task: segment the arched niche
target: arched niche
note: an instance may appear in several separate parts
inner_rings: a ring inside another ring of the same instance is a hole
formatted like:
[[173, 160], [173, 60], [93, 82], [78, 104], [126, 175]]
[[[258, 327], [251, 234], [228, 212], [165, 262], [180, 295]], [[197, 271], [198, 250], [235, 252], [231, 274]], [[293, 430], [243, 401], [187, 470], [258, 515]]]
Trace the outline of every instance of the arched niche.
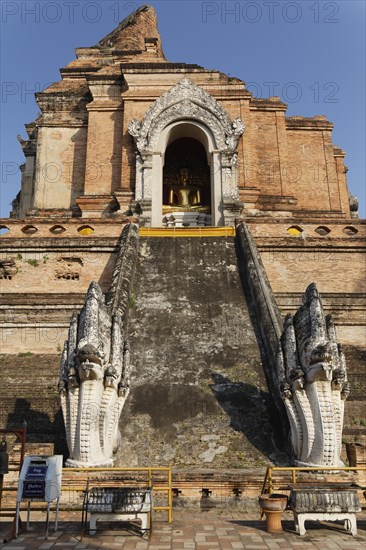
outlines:
[[[177, 205], [182, 207], [182, 203], [194, 204], [197, 212], [205, 213], [211, 216], [211, 181], [209, 159], [205, 147], [197, 138], [183, 136], [175, 139], [168, 144], [165, 151], [163, 167], [163, 214], [168, 214], [172, 212]], [[189, 185], [182, 193], [179, 185], [183, 178]]]
[[169, 145], [182, 138], [189, 138], [197, 140], [204, 148], [206, 153], [207, 162], [210, 172], [210, 197], [211, 201], [210, 208], [213, 225], [224, 225], [223, 212], [221, 201], [221, 181], [220, 160], [217, 150], [215, 139], [210, 129], [200, 122], [195, 120], [181, 120], [170, 123], [160, 134], [156, 149], [156, 153], [153, 157], [153, 164], [151, 186], [151, 195], [152, 199], [151, 212], [152, 225], [157, 226], [162, 224], [163, 214], [163, 173], [165, 161], [165, 155]]
[[243, 122], [238, 118], [232, 122], [223, 107], [209, 94], [185, 78], [155, 102], [149, 109], [141, 122], [132, 120], [129, 126], [129, 133], [134, 137], [136, 146], [136, 168], [135, 201], [142, 209], [145, 222], [154, 226], [162, 226], [163, 186], [163, 169], [167, 147], [179, 138], [191, 138], [196, 140], [205, 148], [210, 174], [210, 186], [212, 225], [231, 225], [235, 217], [240, 211], [242, 206], [239, 201], [237, 181], [237, 147], [238, 141], [244, 130]]

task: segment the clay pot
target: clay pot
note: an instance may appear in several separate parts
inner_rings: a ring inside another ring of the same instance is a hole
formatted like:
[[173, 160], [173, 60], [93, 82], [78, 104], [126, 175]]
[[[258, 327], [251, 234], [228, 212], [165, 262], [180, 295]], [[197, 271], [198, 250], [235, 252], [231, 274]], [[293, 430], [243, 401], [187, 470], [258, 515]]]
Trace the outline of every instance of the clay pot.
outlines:
[[280, 511], [280, 512], [284, 511], [287, 505], [288, 499], [287, 495], [279, 494], [271, 494], [273, 495], [264, 494], [259, 496], [259, 502], [260, 506], [263, 511]]
[[282, 522], [281, 524], [282, 513], [285, 509], [287, 505], [288, 499], [287, 495], [277, 494], [273, 494], [271, 495], [265, 494], [259, 496], [259, 503], [262, 510], [266, 517], [266, 528], [267, 532], [272, 533], [280, 533], [282, 530]]

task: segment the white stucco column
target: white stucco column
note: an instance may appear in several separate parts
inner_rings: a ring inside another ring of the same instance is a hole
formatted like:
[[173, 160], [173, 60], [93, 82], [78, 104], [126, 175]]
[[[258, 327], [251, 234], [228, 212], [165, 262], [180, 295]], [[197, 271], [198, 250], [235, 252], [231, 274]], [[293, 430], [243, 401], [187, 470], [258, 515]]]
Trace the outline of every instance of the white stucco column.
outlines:
[[152, 161], [152, 172], [151, 189], [152, 191], [151, 196], [152, 200], [151, 221], [151, 227], [162, 227], [162, 208], [163, 194], [162, 175], [163, 171], [162, 156], [160, 152], [156, 152], [158, 153], [153, 154]]
[[220, 152], [212, 152], [212, 160], [210, 168], [211, 172], [211, 199], [212, 207], [211, 205], [212, 225], [215, 226], [219, 226], [224, 225], [223, 215], [222, 210], [222, 193], [221, 170], [221, 156]]

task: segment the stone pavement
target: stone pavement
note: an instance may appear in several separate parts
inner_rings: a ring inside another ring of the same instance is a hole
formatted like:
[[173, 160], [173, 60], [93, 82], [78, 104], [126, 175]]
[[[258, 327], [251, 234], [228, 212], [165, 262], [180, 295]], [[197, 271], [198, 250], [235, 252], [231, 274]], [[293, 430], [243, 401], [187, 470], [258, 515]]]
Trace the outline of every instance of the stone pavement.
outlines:
[[[1, 550], [53, 550], [88, 549], [159, 550], [237, 550], [241, 549], [252, 550], [338, 550], [366, 550], [366, 517], [364, 512], [358, 515], [358, 533], [356, 538], [342, 531], [340, 524], [332, 523], [322, 524], [310, 522], [306, 523], [307, 531], [305, 536], [301, 537], [295, 533], [291, 512], [284, 513], [283, 532], [279, 534], [270, 534], [265, 531], [265, 521], [260, 521], [258, 514], [234, 513], [236, 514], [213, 511], [192, 513], [184, 511], [175, 511], [172, 525], [160, 520], [154, 522], [152, 535], [149, 540], [140, 537], [130, 531], [100, 531], [94, 536], [84, 536], [80, 542], [80, 523], [68, 521], [59, 523], [59, 530], [55, 533], [51, 528], [48, 542], [44, 538], [44, 523], [38, 522], [31, 523], [30, 532], [22, 532], [17, 539], [1, 545]], [[0, 524], [3, 541], [5, 523]]]

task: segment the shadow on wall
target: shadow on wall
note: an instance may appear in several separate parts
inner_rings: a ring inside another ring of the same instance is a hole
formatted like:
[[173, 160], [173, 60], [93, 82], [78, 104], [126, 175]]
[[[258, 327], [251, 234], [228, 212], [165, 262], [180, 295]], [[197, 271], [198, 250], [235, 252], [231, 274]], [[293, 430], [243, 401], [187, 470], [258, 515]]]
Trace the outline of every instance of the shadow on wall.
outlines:
[[247, 438], [249, 442], [271, 461], [276, 465], [285, 465], [289, 464], [289, 458], [286, 453], [276, 447], [276, 430], [271, 421], [275, 417], [273, 400], [270, 398], [269, 394], [250, 384], [239, 382], [233, 382], [228, 378], [220, 374], [213, 373], [212, 378], [214, 382], [210, 387], [219, 404], [230, 418], [230, 425], [235, 431], [240, 432]]
[[[106, 262], [102, 272], [97, 282], [100, 286], [104, 294], [106, 294], [110, 287], [112, 279], [113, 271], [115, 267], [118, 250], [118, 242], [115, 246], [114, 251], [111, 253]], [[93, 280], [91, 277], [90, 282]], [[97, 256], [95, 260], [98, 260]]]
[[61, 408], [59, 407], [52, 422], [47, 413], [34, 409], [28, 400], [23, 398], [17, 398], [13, 410], [8, 416], [6, 426], [7, 429], [16, 429], [22, 426], [25, 419], [27, 423], [27, 442], [36, 443], [54, 443], [54, 453], [64, 455], [65, 460], [68, 456], [68, 451], [66, 441], [65, 429], [63, 419]]
[[[280, 312], [254, 239], [253, 240], [249, 231], [244, 238], [236, 237], [235, 242], [238, 269], [243, 291], [247, 301], [251, 322], [258, 344], [264, 373], [269, 391], [272, 424], [274, 429], [274, 438], [277, 446], [285, 450], [289, 450], [289, 437], [290, 427], [286, 411], [279, 393], [279, 386], [274, 367], [276, 359], [280, 336], [276, 330], [282, 331], [283, 323]], [[241, 236], [246, 235], [242, 231]]]

